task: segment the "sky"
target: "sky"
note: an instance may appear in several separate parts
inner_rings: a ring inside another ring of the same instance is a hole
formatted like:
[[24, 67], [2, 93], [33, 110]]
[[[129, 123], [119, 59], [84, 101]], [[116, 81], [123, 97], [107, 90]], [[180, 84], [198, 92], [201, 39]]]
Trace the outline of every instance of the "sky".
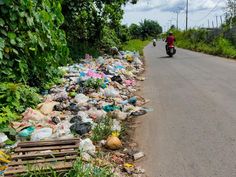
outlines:
[[[185, 11], [186, 7], [186, 0], [139, 0], [136, 5], [128, 4], [124, 7], [125, 13], [123, 23], [129, 25], [133, 23], [137, 23], [145, 19], [149, 19], [153, 20], [158, 21], [165, 31], [169, 28], [171, 24], [177, 26], [177, 12], [179, 12], [179, 28], [185, 29], [186, 23], [186, 15]], [[217, 20], [220, 26], [221, 20], [224, 21], [225, 17], [224, 9], [226, 0], [189, 0], [189, 27], [208, 27], [208, 19], [210, 27], [217, 26]]]

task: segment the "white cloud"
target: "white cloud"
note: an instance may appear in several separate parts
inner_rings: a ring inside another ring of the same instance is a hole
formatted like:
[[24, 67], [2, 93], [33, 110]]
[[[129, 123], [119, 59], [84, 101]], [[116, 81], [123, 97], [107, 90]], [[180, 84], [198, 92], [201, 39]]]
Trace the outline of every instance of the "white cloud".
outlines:
[[[185, 15], [184, 10], [186, 6], [186, 0], [139, 0], [136, 5], [128, 4], [125, 8], [125, 14], [123, 22], [125, 24], [137, 23], [145, 19], [150, 19], [158, 21], [162, 26], [167, 28], [170, 24], [176, 24], [176, 15], [175, 11], [182, 9], [182, 11], [179, 15], [179, 25], [183, 30], [185, 27]], [[224, 19], [223, 12], [224, 14], [223, 8], [225, 5], [225, 0], [189, 0], [189, 27], [202, 26], [208, 26], [208, 19], [210, 20], [210, 24], [216, 24], [216, 16], [222, 16]]]
[[[163, 11], [168, 11], [172, 12], [174, 11], [181, 10], [185, 9], [186, 5], [186, 0], [139, 0], [137, 4], [136, 5], [128, 4], [125, 8], [126, 11], [148, 11], [156, 9], [159, 9]], [[225, 3], [224, 1], [218, 2], [215, 0], [189, 0], [189, 10], [192, 11], [199, 11], [214, 8], [216, 5], [217, 3], [218, 8], [220, 8], [224, 7]]]

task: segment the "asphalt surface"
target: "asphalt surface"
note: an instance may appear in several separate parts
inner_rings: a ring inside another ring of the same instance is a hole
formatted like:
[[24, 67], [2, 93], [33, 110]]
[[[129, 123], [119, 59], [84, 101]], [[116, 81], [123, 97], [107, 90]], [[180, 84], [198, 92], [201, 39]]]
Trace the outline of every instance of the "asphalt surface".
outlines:
[[151, 45], [147, 46], [144, 51], [146, 60], [146, 81], [144, 81], [142, 94], [145, 98], [152, 99], [148, 106], [154, 109], [141, 119], [141, 125], [136, 131], [135, 136], [141, 150], [145, 152], [146, 156], [140, 163], [146, 169], [148, 177], [236, 177], [236, 61], [226, 59], [181, 49], [177, 49], [177, 55], [173, 58], [166, 57], [164, 47], [164, 43], [159, 42], [156, 48]]

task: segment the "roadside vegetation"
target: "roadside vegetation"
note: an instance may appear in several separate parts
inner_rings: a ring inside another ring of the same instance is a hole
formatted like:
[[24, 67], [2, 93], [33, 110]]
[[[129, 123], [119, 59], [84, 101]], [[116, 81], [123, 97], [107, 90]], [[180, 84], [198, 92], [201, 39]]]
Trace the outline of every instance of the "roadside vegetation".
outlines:
[[177, 41], [176, 42], [177, 46], [179, 47], [188, 49], [209, 54], [221, 56], [236, 59], [236, 15], [235, 17], [236, 12], [235, 8], [236, 4], [235, 0], [228, 0], [227, 5], [225, 9], [227, 14], [227, 18], [225, 23], [223, 24], [218, 28], [207, 28], [195, 29], [191, 29], [187, 31], [180, 31], [176, 29], [175, 29], [173, 25], [171, 31], [173, 31]]
[[150, 42], [150, 40], [149, 39], [145, 40], [137, 39], [133, 39], [129, 41], [124, 44], [122, 48], [124, 50], [133, 51], [137, 51], [141, 54], [139, 55], [143, 55], [143, 48], [149, 44]]
[[211, 30], [201, 29], [192, 29], [187, 31], [183, 31], [173, 30], [177, 40], [176, 45], [179, 47], [205, 53], [215, 55], [227, 57], [236, 59], [236, 45], [234, 45], [233, 41], [229, 39], [227, 39], [224, 35], [224, 33], [214, 36], [212, 31]]
[[[41, 94], [48, 93], [48, 91], [53, 85], [62, 83], [61, 79], [64, 73], [59, 69], [60, 67], [77, 62], [87, 54], [89, 54], [95, 57], [105, 53], [109, 53], [111, 47], [115, 46], [122, 50], [138, 51], [142, 54], [143, 47], [147, 45], [151, 38], [155, 38], [163, 31], [158, 22], [150, 20], [145, 20], [137, 24], [133, 24], [129, 26], [120, 24], [124, 13], [122, 7], [127, 3], [137, 3], [137, 0], [118, 0], [114, 1], [100, 0], [69, 0], [65, 1], [59, 0], [0, 0], [0, 11], [1, 15], [0, 20], [0, 131], [7, 135], [8, 139], [6, 144], [11, 145], [15, 143], [16, 139], [16, 131], [8, 125], [14, 121], [18, 121], [22, 118], [21, 114], [29, 107], [33, 108], [41, 102]], [[79, 158], [75, 163], [72, 169], [68, 172], [68, 176], [101, 176], [105, 177], [112, 176], [109, 168], [97, 168], [96, 165], [88, 165]], [[104, 122], [99, 123], [95, 128], [93, 137], [94, 141], [99, 141], [111, 134], [111, 123], [109, 119], [105, 119]], [[43, 169], [37, 171], [31, 172], [25, 176], [47, 176]], [[86, 84], [92, 88], [97, 89], [100, 82], [94, 84], [90, 79]], [[52, 170], [52, 176], [57, 176], [56, 172]]]
[[19, 177], [43, 177], [47, 176], [54, 177], [111, 177], [115, 175], [112, 172], [111, 167], [107, 166], [101, 167], [99, 167], [94, 164], [85, 162], [80, 158], [78, 158], [74, 163], [72, 168], [67, 172], [57, 172], [50, 167], [44, 168], [36, 168], [32, 169], [29, 167], [28, 173], [22, 175]]

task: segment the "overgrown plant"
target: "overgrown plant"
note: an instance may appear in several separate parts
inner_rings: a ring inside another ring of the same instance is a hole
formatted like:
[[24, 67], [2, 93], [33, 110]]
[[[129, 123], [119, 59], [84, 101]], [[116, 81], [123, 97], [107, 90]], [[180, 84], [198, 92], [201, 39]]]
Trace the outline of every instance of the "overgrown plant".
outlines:
[[0, 20], [0, 82], [22, 82], [30, 85], [31, 86], [38, 86], [42, 87], [45, 83], [51, 81], [58, 73], [58, 66], [67, 63], [68, 54], [68, 50], [64, 31], [59, 28], [63, 22], [64, 18], [61, 12], [61, 0], [40, 0], [36, 1], [32, 0], [0, 0], [0, 11], [1, 15]]
[[96, 53], [94, 50], [91, 51], [91, 48], [97, 49], [98, 51], [108, 47], [113, 47], [110, 45], [119, 45], [120, 41], [118, 37], [121, 31], [116, 29], [121, 28], [121, 21], [123, 17], [124, 11], [122, 7], [128, 2], [135, 3], [138, 1], [136, 0], [118, 0], [114, 1], [102, 0], [67, 0], [64, 1], [62, 6], [63, 14], [65, 17], [65, 22], [63, 25], [63, 29], [66, 31], [68, 44], [70, 48], [70, 53], [74, 60], [78, 58], [78, 57], [92, 51]]
[[225, 32], [223, 28], [221, 32], [222, 33], [217, 33], [211, 30], [197, 29], [191, 29], [187, 31], [183, 31], [173, 30], [174, 34], [176, 37], [176, 43], [178, 47], [180, 47], [200, 52], [208, 53], [209, 54], [227, 57], [232, 58], [236, 58], [236, 47], [233, 43], [232, 37], [229, 41], [227, 34], [225, 37], [226, 31]]
[[65, 173], [65, 177], [110, 177], [114, 176], [113, 172], [112, 172], [110, 167], [109, 166], [101, 167], [96, 166], [92, 164], [86, 163], [80, 158], [78, 158], [74, 164], [71, 170], [66, 174]]
[[40, 102], [40, 98], [36, 91], [38, 90], [22, 84], [8, 83], [0, 83], [0, 124], [8, 123], [13, 120], [15, 120], [19, 118], [19, 114], [23, 112], [26, 108], [35, 106]]
[[97, 125], [93, 128], [92, 135], [92, 140], [96, 142], [106, 139], [108, 136], [112, 134], [112, 126], [113, 122], [111, 117], [109, 116], [104, 117], [98, 124], [97, 122]]
[[87, 80], [86, 80], [84, 84], [84, 86], [88, 88], [92, 88], [96, 90], [100, 88], [104, 82], [103, 79], [96, 79], [92, 78]]

